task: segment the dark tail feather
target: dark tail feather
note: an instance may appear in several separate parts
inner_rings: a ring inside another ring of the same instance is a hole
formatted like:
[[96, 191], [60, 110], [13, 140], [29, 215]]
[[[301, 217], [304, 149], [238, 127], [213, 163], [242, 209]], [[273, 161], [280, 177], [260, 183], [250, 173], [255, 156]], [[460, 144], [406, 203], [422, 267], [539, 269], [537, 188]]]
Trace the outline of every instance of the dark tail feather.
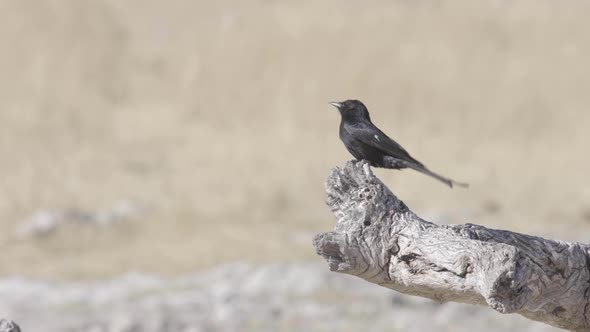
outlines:
[[427, 169], [425, 166], [419, 165], [418, 165], [408, 162], [403, 163], [408, 167], [413, 169], [417, 171], [430, 176], [444, 183], [450, 187], [452, 189], [454, 185], [465, 188], [469, 187], [469, 184], [465, 183], [458, 182], [448, 178], [446, 178], [442, 176]]

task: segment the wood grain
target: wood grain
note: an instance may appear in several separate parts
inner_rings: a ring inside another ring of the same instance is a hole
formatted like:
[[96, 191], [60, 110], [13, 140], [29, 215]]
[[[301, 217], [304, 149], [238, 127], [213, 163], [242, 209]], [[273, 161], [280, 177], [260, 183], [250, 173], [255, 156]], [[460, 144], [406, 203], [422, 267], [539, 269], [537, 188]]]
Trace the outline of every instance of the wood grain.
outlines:
[[367, 162], [350, 161], [342, 168], [334, 168], [326, 182], [327, 203], [338, 220], [334, 231], [316, 235], [314, 241], [317, 253], [326, 259], [332, 271], [350, 274], [402, 293], [430, 298], [442, 302], [451, 301], [489, 306], [502, 313], [517, 313], [531, 319], [573, 331], [590, 331], [589, 306], [590, 272], [589, 245], [558, 241], [470, 224], [456, 225], [438, 225], [421, 219], [390, 191], [372, 172]]

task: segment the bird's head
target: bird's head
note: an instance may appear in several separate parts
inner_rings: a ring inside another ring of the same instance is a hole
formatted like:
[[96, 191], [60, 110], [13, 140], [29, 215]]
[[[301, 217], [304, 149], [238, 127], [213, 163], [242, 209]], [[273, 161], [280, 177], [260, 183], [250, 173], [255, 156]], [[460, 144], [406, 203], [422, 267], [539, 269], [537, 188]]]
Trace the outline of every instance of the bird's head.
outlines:
[[342, 102], [331, 102], [330, 104], [338, 109], [343, 119], [361, 119], [370, 120], [369, 112], [366, 107], [361, 101], [357, 100], [347, 100]]

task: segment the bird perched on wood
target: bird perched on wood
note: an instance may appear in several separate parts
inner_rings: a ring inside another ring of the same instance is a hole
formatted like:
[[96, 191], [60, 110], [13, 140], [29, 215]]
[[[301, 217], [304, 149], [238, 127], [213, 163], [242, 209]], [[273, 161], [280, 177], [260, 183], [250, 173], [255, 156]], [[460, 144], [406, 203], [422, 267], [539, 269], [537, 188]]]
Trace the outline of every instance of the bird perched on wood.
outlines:
[[430, 176], [446, 184], [451, 188], [455, 185], [467, 187], [468, 184], [458, 182], [442, 176], [431, 171], [419, 161], [415, 159], [400, 145], [385, 134], [371, 122], [369, 113], [365, 105], [361, 102], [357, 100], [347, 100], [343, 102], [331, 102], [330, 104], [336, 107], [339, 111], [341, 115], [341, 120], [339, 132], [340, 137], [348, 151], [358, 160], [366, 160], [370, 162], [371, 166], [384, 168], [395, 169], [411, 168], [415, 170]]

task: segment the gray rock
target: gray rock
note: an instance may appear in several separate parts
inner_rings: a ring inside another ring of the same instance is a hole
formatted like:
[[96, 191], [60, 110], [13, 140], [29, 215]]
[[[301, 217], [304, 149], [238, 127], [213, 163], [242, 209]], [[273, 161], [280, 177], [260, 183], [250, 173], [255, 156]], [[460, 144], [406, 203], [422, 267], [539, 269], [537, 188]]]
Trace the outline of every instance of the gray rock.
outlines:
[[0, 332], [19, 332], [21, 331], [19, 326], [17, 324], [12, 321], [7, 320], [3, 319], [0, 319]]

